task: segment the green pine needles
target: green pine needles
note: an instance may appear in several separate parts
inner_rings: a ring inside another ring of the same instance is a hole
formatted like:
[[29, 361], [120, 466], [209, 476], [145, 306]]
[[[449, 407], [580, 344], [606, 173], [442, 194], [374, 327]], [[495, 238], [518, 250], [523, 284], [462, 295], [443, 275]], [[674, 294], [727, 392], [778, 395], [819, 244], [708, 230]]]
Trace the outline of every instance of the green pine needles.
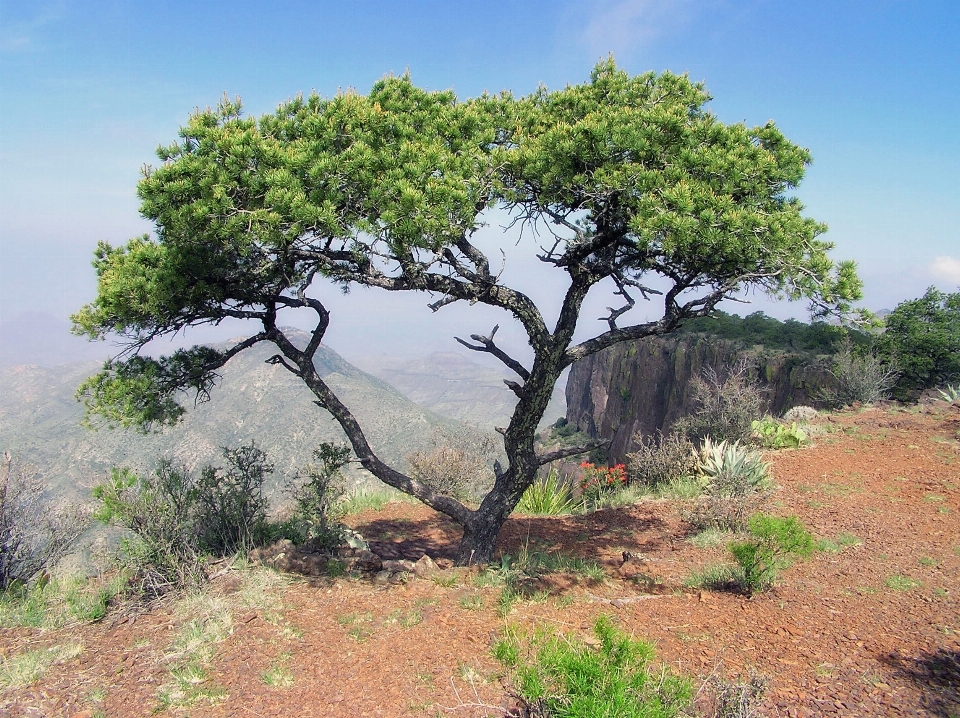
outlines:
[[655, 652], [650, 644], [633, 639], [616, 629], [609, 617], [601, 615], [594, 624], [595, 639], [581, 640], [567, 636], [538, 634], [524, 641], [515, 629], [510, 629], [494, 646], [493, 655], [508, 668], [518, 696], [535, 715], [547, 715], [557, 718], [579, 718], [585, 716], [605, 716], [621, 718], [668, 718], [678, 715], [692, 697], [691, 681], [654, 666]]

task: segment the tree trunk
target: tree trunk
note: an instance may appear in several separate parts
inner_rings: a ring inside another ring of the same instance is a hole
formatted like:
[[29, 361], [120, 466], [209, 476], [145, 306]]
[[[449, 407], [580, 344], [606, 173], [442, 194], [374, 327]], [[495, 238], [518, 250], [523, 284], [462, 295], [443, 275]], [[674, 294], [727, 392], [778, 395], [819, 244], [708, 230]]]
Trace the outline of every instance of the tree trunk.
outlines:
[[498, 513], [482, 513], [478, 510], [468, 523], [464, 525], [464, 532], [457, 553], [455, 561], [457, 566], [483, 565], [491, 563], [499, 533], [508, 516]]

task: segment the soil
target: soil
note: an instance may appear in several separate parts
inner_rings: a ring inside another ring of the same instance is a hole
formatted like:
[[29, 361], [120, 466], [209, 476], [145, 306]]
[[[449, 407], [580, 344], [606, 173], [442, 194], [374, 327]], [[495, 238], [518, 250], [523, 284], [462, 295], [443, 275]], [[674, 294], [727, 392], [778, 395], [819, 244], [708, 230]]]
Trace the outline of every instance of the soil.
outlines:
[[[596, 582], [575, 574], [543, 574], [503, 620], [496, 611], [500, 587], [476, 585], [476, 569], [446, 569], [435, 578], [379, 583], [370, 577], [290, 578], [276, 607], [234, 613], [231, 633], [215, 647], [204, 682], [220, 691], [220, 699], [164, 709], [158, 702], [158, 689], [170, 680], [169, 643], [189, 618], [162, 604], [140, 614], [119, 608], [99, 623], [43, 630], [22, 628], [0, 630], [0, 650], [6, 659], [29, 649], [79, 641], [84, 647], [78, 657], [53, 666], [34, 684], [0, 693], [0, 714], [15, 716], [145, 716], [151, 714], [205, 716], [341, 716], [504, 715], [515, 707], [490, 648], [507, 623], [586, 637], [597, 615], [609, 614], [624, 631], [654, 643], [660, 661], [703, 687], [712, 677], [732, 681], [758, 676], [767, 684], [755, 716], [960, 716], [960, 407], [867, 408], [822, 418], [825, 431], [807, 448], [769, 452], [776, 488], [764, 507], [771, 513], [797, 515], [818, 538], [856, 537], [861, 543], [821, 552], [783, 572], [774, 588], [754, 595], [686, 588], [683, 581], [696, 570], [726, 560], [725, 547], [697, 548], [680, 516], [679, 502], [649, 500], [630, 507], [562, 518], [514, 517], [502, 533], [498, 550], [513, 557], [530, 545], [602, 563], [607, 578]], [[417, 560], [424, 552], [448, 567], [459, 535], [454, 526], [423, 506], [399, 502], [349, 518], [382, 557]], [[229, 596], [240, 580], [228, 571], [208, 589]], [[293, 684], [284, 685], [265, 677], [274, 666], [286, 666]], [[709, 716], [709, 690], [700, 693], [695, 709]], [[624, 564], [624, 551], [637, 556]]]

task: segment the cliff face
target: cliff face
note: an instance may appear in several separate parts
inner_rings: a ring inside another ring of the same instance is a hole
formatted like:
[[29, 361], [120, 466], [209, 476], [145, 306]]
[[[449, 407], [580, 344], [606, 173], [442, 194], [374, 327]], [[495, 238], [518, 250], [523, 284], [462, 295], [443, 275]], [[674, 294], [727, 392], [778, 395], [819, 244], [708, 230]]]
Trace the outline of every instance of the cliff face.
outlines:
[[821, 389], [830, 385], [832, 377], [811, 355], [743, 348], [734, 342], [701, 335], [686, 335], [678, 338], [651, 338], [617, 345], [573, 364], [566, 388], [567, 420], [592, 437], [613, 439], [609, 452], [612, 461], [624, 461], [626, 453], [633, 449], [632, 438], [637, 431], [649, 436], [659, 429], [666, 430], [676, 419], [694, 411], [690, 382], [710, 366], [721, 376], [744, 355], [755, 365], [751, 372], [764, 389], [769, 413], [778, 415], [795, 405], [819, 406], [815, 398]]

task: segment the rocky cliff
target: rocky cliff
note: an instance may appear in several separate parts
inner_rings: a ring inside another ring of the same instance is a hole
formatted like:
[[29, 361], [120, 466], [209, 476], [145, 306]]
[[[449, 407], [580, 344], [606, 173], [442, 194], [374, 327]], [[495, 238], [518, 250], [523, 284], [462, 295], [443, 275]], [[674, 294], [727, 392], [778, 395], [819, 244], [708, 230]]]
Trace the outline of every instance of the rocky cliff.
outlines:
[[666, 430], [676, 419], [694, 411], [690, 381], [710, 366], [722, 377], [742, 357], [748, 357], [753, 365], [752, 373], [764, 390], [770, 414], [778, 415], [795, 405], [819, 406], [816, 397], [820, 390], [832, 383], [824, 362], [812, 354], [748, 347], [738, 342], [701, 334], [686, 334], [675, 338], [651, 338], [617, 345], [574, 364], [566, 386], [567, 420], [591, 436], [612, 439], [609, 455], [614, 462], [623, 461], [627, 452], [632, 450], [632, 438], [637, 431], [647, 436], [659, 429]]

